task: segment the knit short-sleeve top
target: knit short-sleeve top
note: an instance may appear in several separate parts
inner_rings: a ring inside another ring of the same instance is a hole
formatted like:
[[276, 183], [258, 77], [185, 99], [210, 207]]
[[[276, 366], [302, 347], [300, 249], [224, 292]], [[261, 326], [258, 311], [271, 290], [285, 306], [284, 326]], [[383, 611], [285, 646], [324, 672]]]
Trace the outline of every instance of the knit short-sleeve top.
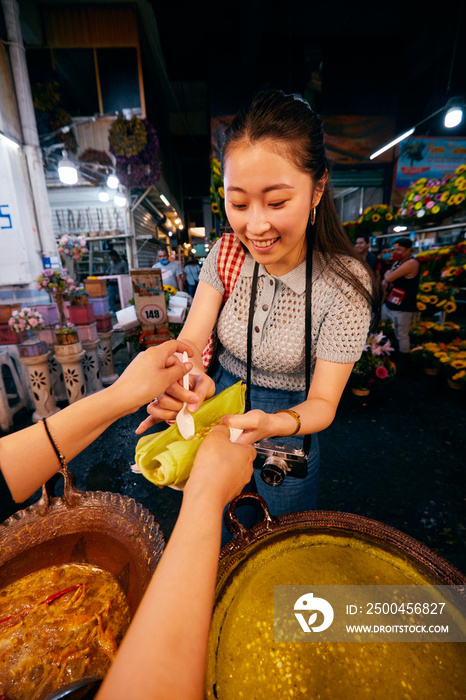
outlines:
[[[306, 263], [305, 261], [281, 278], [270, 274], [260, 264], [253, 321], [252, 344], [252, 383], [262, 387], [295, 391], [305, 390], [305, 285]], [[359, 360], [367, 338], [370, 321], [370, 310], [366, 301], [355, 288], [326, 267], [319, 256], [314, 252], [312, 286], [312, 320], [311, 375], [317, 358], [338, 363], [352, 363]], [[241, 379], [246, 380], [248, 314], [255, 260], [247, 253], [234, 289], [218, 316], [217, 330], [220, 343], [219, 362], [225, 369]], [[202, 268], [200, 279], [223, 294], [225, 290], [217, 270], [217, 262], [220, 245], [213, 247]], [[345, 263], [365, 285], [369, 287], [369, 274], [358, 261], [348, 257]]]

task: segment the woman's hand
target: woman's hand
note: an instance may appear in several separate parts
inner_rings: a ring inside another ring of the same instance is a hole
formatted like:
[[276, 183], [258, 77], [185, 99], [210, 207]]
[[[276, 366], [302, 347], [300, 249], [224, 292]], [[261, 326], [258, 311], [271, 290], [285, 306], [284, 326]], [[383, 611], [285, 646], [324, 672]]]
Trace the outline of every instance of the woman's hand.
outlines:
[[185, 390], [182, 385], [182, 380], [171, 385], [159, 396], [148, 405], [147, 410], [149, 417], [142, 421], [136, 430], [136, 434], [141, 434], [154, 425], [163, 421], [171, 421], [175, 420], [178, 413], [181, 409], [184, 402], [188, 404], [188, 410], [193, 413], [198, 409], [205, 399], [211, 397], [215, 391], [215, 385], [212, 379], [207, 375], [203, 373], [199, 374], [190, 374], [189, 380], [190, 386], [190, 390]]
[[122, 406], [122, 415], [133, 412], [163, 392], [178, 381], [182, 381], [183, 376], [192, 369], [192, 362], [184, 364], [173, 354], [187, 352], [189, 357], [193, 357], [193, 352], [189, 346], [182, 342], [175, 340], [171, 340], [157, 347], [152, 347], [138, 354], [108, 391], [112, 396], [109, 400]]
[[274, 425], [276, 424], [275, 415], [267, 413], [258, 409], [254, 409], [242, 415], [226, 415], [222, 417], [222, 423], [228, 427], [241, 429], [244, 431], [237, 440], [236, 444], [252, 444], [259, 440], [273, 436], [277, 434], [274, 430]]

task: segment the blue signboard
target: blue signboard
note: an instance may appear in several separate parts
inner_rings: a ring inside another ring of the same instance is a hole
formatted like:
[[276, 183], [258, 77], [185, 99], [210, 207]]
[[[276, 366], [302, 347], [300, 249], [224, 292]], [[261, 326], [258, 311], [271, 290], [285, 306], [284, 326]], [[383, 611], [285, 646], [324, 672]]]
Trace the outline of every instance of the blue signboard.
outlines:
[[412, 183], [423, 177], [430, 178], [440, 178], [452, 172], [459, 166], [466, 163], [466, 139], [430, 138], [412, 138], [402, 142], [399, 147], [399, 156], [396, 173], [395, 188], [409, 188]]

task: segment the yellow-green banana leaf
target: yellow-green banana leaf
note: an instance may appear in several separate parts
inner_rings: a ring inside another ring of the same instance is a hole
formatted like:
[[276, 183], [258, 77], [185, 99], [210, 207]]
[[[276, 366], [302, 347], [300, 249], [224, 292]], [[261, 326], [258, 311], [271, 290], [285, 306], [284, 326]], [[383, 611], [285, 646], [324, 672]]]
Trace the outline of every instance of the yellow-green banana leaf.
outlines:
[[213, 427], [220, 422], [223, 415], [238, 414], [244, 413], [245, 407], [245, 384], [240, 381], [217, 395], [205, 401], [197, 411], [193, 414], [196, 432], [193, 438], [187, 440], [183, 439], [175, 423], [164, 431], [143, 437], [137, 442], [135, 457], [136, 463], [141, 472], [146, 478], [157, 486], [176, 485], [184, 483], [188, 478], [192, 468], [196, 454], [204, 438]]

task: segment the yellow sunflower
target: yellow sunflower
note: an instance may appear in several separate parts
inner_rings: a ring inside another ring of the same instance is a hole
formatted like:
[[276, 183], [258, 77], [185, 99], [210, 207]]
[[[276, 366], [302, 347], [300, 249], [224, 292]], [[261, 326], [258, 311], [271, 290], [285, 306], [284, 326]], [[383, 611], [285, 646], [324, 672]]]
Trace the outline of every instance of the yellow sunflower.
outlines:
[[462, 193], [458, 193], [460, 194], [455, 195], [454, 199], [456, 205], [460, 205], [465, 199], [465, 195]]
[[218, 214], [219, 212], [219, 207], [216, 203], [212, 203], [211, 208], [211, 209], [214, 214]]
[[447, 300], [445, 299], [441, 299], [436, 305], [437, 308], [443, 307], [447, 302]]
[[455, 196], [453, 195], [449, 197], [447, 202], [449, 206], [454, 206], [456, 202], [455, 201]]
[[427, 182], [427, 178], [421, 178], [414, 184], [418, 185], [422, 185], [426, 183]]
[[435, 295], [431, 295], [429, 298], [429, 303], [432, 304], [437, 304], [438, 300], [438, 297]]
[[445, 304], [444, 309], [446, 313], [453, 313], [455, 310], [456, 312], [457, 307], [454, 301], [449, 301]]
[[424, 304], [429, 304], [430, 302], [430, 297], [426, 295], [422, 295], [419, 297], [419, 301]]
[[424, 282], [426, 283], [422, 283], [419, 288], [420, 290], [421, 291], [427, 293], [431, 292], [433, 288], [433, 283], [431, 282]]
[[464, 360], [456, 359], [451, 362], [450, 363], [451, 367], [454, 367], [452, 368], [462, 370], [466, 368], [466, 363]]
[[453, 376], [452, 379], [453, 381], [457, 381], [460, 379], [461, 379], [466, 376], [466, 372], [464, 369]]
[[444, 192], [441, 196], [440, 200], [441, 202], [445, 202], [447, 201], [449, 196], [448, 192]]
[[462, 165], [457, 168], [456, 167], [455, 174], [458, 175], [459, 175], [465, 172], [466, 172], [466, 165]]
[[414, 206], [415, 211], [416, 210], [419, 210], [422, 206], [422, 202], [418, 201]]
[[375, 223], [379, 221], [380, 219], [380, 215], [376, 214], [373, 214], [372, 217], [372, 221]]
[[466, 179], [465, 179], [458, 185], [458, 189], [461, 193], [462, 192], [466, 190]]
[[423, 311], [427, 308], [425, 304], [419, 301], [417, 303], [417, 308], [419, 311]]
[[433, 209], [431, 210], [433, 214], [437, 214], [440, 210], [440, 207], [437, 205], [433, 205], [435, 206], [431, 208]]
[[224, 199], [225, 195], [224, 193], [224, 189], [223, 187], [219, 187], [218, 190], [218, 192], [221, 198]]

